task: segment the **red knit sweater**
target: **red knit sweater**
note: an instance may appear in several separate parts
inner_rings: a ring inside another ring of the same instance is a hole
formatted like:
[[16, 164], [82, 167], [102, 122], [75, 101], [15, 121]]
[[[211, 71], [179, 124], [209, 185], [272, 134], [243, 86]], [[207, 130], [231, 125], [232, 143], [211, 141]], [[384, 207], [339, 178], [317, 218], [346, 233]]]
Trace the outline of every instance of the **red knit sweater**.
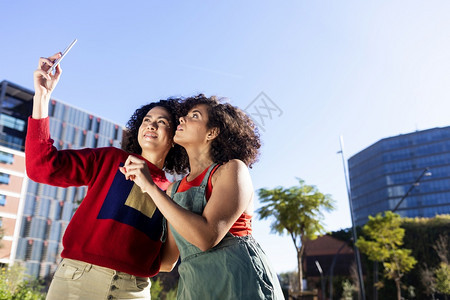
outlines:
[[[53, 145], [49, 132], [49, 118], [37, 120], [29, 118], [25, 150], [27, 175], [34, 181], [61, 187], [88, 185], [88, 190], [86, 196], [72, 218], [63, 237], [63, 243], [64, 249], [60, 255], [65, 258], [74, 259], [128, 273], [136, 276], [147, 277], [157, 274], [160, 266], [160, 253], [162, 232], [162, 215], [156, 207], [150, 197], [142, 192], [132, 181], [127, 181], [122, 173], [118, 169], [125, 161], [129, 154], [122, 150], [114, 147], [76, 150], [57, 150]], [[161, 189], [166, 190], [169, 183], [163, 171], [147, 161], [153, 180]]]

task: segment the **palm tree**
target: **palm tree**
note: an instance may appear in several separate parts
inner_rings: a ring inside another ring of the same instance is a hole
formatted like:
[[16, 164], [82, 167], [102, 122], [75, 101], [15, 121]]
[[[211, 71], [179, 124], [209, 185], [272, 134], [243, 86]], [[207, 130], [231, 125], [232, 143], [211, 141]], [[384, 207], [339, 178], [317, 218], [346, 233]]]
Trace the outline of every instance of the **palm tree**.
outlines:
[[293, 242], [297, 252], [298, 281], [301, 293], [303, 290], [303, 272], [302, 265], [304, 250], [304, 244], [307, 239], [313, 240], [320, 234], [324, 234], [325, 230], [322, 221], [324, 217], [322, 211], [323, 210], [328, 212], [334, 209], [334, 201], [331, 196], [320, 193], [316, 187], [311, 185], [306, 185], [302, 179], [299, 179], [299, 185], [288, 188], [279, 187], [270, 190], [262, 188], [258, 190], [259, 200], [264, 205], [257, 210], [260, 220], [272, 217], [276, 217], [271, 226], [272, 231], [281, 235], [287, 232], [290, 236]]

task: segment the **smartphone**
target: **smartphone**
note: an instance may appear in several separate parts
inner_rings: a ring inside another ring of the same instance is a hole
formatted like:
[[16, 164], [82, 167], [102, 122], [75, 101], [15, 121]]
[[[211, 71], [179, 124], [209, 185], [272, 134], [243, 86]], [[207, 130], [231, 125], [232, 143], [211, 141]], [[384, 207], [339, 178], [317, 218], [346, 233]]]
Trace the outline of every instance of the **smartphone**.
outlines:
[[77, 41], [77, 39], [74, 39], [66, 48], [62, 53], [60, 58], [56, 60], [52, 66], [47, 72], [48, 74], [52, 73], [55, 69], [56, 67], [61, 61], [69, 51], [74, 45]]

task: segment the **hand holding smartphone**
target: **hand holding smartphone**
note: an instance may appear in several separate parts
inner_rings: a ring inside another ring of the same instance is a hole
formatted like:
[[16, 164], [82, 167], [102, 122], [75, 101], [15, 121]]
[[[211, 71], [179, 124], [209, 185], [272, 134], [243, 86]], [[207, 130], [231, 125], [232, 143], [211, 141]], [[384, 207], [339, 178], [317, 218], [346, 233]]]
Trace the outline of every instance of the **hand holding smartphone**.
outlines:
[[61, 61], [73, 46], [77, 41], [77, 39], [74, 39], [66, 48], [62, 53], [60, 58], [56, 60], [52, 66], [47, 72], [48, 74], [52, 73], [55, 69], [56, 67]]

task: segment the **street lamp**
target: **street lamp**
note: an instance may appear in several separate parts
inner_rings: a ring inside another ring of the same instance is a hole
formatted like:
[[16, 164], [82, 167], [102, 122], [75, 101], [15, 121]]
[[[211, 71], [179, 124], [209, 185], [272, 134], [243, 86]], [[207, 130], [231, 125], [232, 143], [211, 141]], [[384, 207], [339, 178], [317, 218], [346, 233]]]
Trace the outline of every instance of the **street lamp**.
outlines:
[[342, 157], [342, 159], [344, 170], [345, 179], [347, 190], [350, 210], [352, 227], [353, 238], [354, 244], [353, 244], [356, 262], [357, 266], [359, 286], [359, 292], [360, 300], [366, 300], [362, 269], [359, 250], [357, 246], [356, 247], [357, 237], [356, 226], [354, 220], [353, 206], [351, 193], [349, 185], [346, 164], [344, 155], [343, 144], [343, 138], [344, 137], [340, 136], [340, 144], [341, 150], [337, 152], [340, 153]]
[[405, 194], [397, 204], [392, 211], [393, 212], [394, 212], [398, 209], [400, 205], [406, 198], [409, 194], [415, 187], [420, 185], [420, 180], [421, 180], [423, 176], [431, 176], [432, 174], [427, 166], [416, 180], [411, 186]]
[[330, 265], [329, 276], [329, 291], [330, 295], [329, 300], [332, 300], [333, 294], [333, 277], [334, 269], [336, 262], [338, 256], [346, 244], [344, 241], [341, 246], [338, 250], [336, 254], [334, 255], [331, 266]]
[[315, 263], [318, 270], [320, 274], [321, 279], [321, 283], [322, 295], [321, 299], [324, 300], [326, 299], [325, 286], [324, 278], [323, 276], [323, 272], [319, 262], [316, 260], [315, 259]]

